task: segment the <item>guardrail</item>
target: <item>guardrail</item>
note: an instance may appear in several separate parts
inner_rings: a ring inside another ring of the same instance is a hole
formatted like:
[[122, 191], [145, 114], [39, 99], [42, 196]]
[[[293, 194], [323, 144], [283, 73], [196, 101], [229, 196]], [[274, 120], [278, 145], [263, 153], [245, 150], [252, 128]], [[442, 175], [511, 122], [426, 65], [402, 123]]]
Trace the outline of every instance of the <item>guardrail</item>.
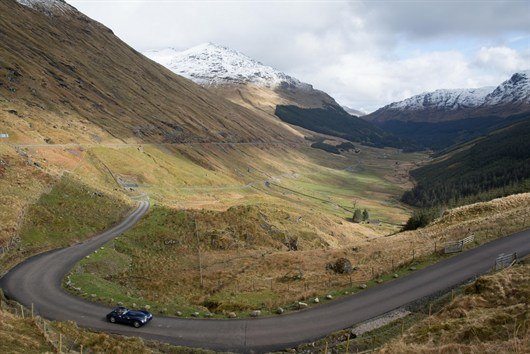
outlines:
[[517, 254], [515, 251], [514, 253], [508, 254], [501, 254], [496, 258], [495, 263], [495, 270], [499, 270], [512, 266], [517, 260]]
[[452, 253], [461, 252], [466, 244], [470, 243], [474, 241], [474, 236], [473, 234], [459, 241], [446, 243], [444, 246], [444, 253], [449, 254], [447, 253]]

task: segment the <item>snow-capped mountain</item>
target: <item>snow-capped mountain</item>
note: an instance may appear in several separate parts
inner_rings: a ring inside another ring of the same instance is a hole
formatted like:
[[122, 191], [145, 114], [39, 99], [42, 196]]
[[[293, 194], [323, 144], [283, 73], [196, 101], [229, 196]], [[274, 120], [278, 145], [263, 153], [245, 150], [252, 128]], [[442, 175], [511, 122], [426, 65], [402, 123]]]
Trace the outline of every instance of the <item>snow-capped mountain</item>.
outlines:
[[336, 101], [325, 92], [314, 89], [312, 85], [303, 82], [272, 67], [261, 63], [242, 53], [223, 46], [211, 43], [205, 43], [180, 52], [172, 48], [148, 51], [143, 54], [174, 72], [214, 91], [228, 99], [243, 106], [273, 114], [278, 105], [293, 105], [303, 108], [323, 108], [329, 106], [340, 108]]
[[342, 107], [345, 111], [351, 115], [358, 116], [358, 117], [363, 116], [364, 116], [368, 113], [364, 111], [352, 108], [351, 108], [347, 106], [342, 106]]
[[172, 48], [148, 51], [143, 54], [173, 71], [202, 85], [251, 84], [272, 88], [284, 85], [305, 89], [312, 89], [311, 85], [303, 83], [292, 77], [269, 66], [263, 64], [239, 52], [226, 47], [210, 43], [205, 43], [183, 51], [178, 51]]
[[468, 89], [441, 89], [417, 95], [398, 102], [392, 103], [367, 116], [368, 119], [378, 122], [393, 120], [406, 121], [423, 121], [434, 122], [448, 120], [454, 120], [491, 114], [501, 116], [530, 111], [530, 70], [515, 73], [510, 78], [496, 87], [487, 87]]

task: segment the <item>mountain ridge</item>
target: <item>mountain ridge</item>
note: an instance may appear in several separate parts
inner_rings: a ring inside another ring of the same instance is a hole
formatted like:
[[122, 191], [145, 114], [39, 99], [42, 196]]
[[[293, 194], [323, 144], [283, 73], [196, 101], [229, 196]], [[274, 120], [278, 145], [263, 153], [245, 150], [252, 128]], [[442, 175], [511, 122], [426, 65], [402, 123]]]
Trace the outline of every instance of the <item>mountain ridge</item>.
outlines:
[[383, 122], [393, 120], [413, 122], [436, 122], [463, 119], [495, 114], [496, 115], [508, 115], [520, 113], [530, 110], [530, 69], [514, 73], [509, 79], [496, 86], [490, 86], [478, 88], [462, 89], [441, 89], [416, 95], [401, 101], [391, 103], [366, 116], [366, 119], [376, 122]]

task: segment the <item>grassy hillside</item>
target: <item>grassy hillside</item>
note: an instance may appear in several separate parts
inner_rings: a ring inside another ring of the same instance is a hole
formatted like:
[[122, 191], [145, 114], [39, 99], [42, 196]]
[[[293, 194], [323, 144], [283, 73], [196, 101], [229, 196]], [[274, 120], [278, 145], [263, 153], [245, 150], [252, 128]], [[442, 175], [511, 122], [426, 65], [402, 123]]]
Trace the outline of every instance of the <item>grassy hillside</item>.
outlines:
[[[132, 207], [132, 203], [121, 197], [101, 192], [91, 188], [72, 176], [66, 175], [59, 180], [55, 182], [51, 188], [43, 193], [38, 200], [26, 207], [18, 229], [16, 233], [16, 242], [12, 243], [8, 251], [0, 255], [0, 273], [17, 262], [36, 253], [60, 247], [64, 247], [87, 238], [109, 227], [120, 220]], [[5, 246], [9, 245], [8, 240], [2, 240]]]
[[434, 315], [426, 318], [409, 329], [402, 338], [398, 338], [382, 348], [380, 353], [424, 353], [428, 352], [467, 353], [527, 353], [530, 349], [530, 334], [528, 300], [530, 296], [530, 264], [524, 264], [497, 273], [481, 277], [472, 284], [466, 287], [462, 295], [456, 298]]
[[[266, 205], [231, 208], [223, 212], [169, 210], [165, 208], [155, 208], [134, 228], [78, 264], [69, 277], [74, 284], [68, 290], [87, 299], [113, 304], [119, 301], [134, 307], [149, 305], [155, 313], [189, 315], [197, 311], [202, 316], [226, 317], [231, 310], [239, 316], [246, 316], [253, 310], [259, 309], [265, 314], [274, 314], [278, 306], [288, 310], [297, 310], [296, 301], [303, 301], [312, 305], [315, 297], [324, 298], [328, 293], [336, 297], [361, 290], [360, 285], [374, 286], [381, 282], [393, 279], [393, 274], [401, 276], [439, 260], [445, 256], [439, 253], [442, 243], [461, 239], [469, 233], [475, 233], [475, 241], [471, 247], [528, 227], [530, 208], [530, 194], [523, 194], [451, 210], [433, 224], [421, 230], [404, 232], [389, 236], [376, 236], [377, 224], [373, 236], [341, 235], [336, 231], [326, 235], [316, 233], [316, 220], [306, 213], [301, 220], [298, 216], [303, 200], [296, 211], [284, 206], [282, 211]], [[356, 268], [352, 275], [329, 272], [327, 264], [346, 257]], [[321, 215], [319, 229], [329, 228], [336, 219]], [[292, 240], [297, 240], [297, 250], [288, 250]]]
[[131, 48], [114, 35], [109, 29], [71, 8], [66, 11], [44, 13], [21, 5], [14, 0], [5, 0], [0, 3], [0, 25], [3, 39], [0, 46], [0, 123], [14, 139], [30, 139], [41, 143], [81, 141], [98, 142], [104, 140], [143, 140], [173, 143], [177, 142], [232, 141], [276, 141], [295, 140], [294, 136], [278, 121], [270, 116], [260, 115], [228, 101], [156, 64]]
[[410, 191], [405, 193], [402, 200], [415, 206], [426, 207], [438, 205], [450, 205], [461, 204], [475, 200], [488, 199], [499, 196], [530, 190], [530, 118], [509, 127], [493, 132], [486, 136], [463, 146], [456, 148], [444, 155], [438, 157], [433, 161], [410, 172], [418, 184]]
[[328, 105], [322, 108], [302, 108], [291, 105], [285, 106], [279, 104], [276, 108], [275, 113], [282, 121], [317, 132], [338, 137], [370, 146], [383, 147], [407, 147], [408, 150], [414, 148], [413, 144], [402, 139], [394, 136], [369, 122], [354, 116], [350, 115], [340, 107]]

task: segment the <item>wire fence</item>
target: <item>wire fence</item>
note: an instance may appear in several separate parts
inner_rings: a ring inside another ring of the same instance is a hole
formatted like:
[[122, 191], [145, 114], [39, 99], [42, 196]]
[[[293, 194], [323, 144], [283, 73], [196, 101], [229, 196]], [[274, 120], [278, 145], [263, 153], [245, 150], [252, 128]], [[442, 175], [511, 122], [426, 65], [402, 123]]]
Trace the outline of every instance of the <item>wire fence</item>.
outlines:
[[11, 314], [29, 323], [34, 326], [47, 344], [51, 346], [56, 353], [83, 353], [84, 348], [82, 344], [77, 343], [73, 340], [65, 336], [50, 324], [50, 322], [35, 314], [33, 303], [29, 309], [20, 304], [5, 298], [1, 289], [0, 290], [0, 310]]

